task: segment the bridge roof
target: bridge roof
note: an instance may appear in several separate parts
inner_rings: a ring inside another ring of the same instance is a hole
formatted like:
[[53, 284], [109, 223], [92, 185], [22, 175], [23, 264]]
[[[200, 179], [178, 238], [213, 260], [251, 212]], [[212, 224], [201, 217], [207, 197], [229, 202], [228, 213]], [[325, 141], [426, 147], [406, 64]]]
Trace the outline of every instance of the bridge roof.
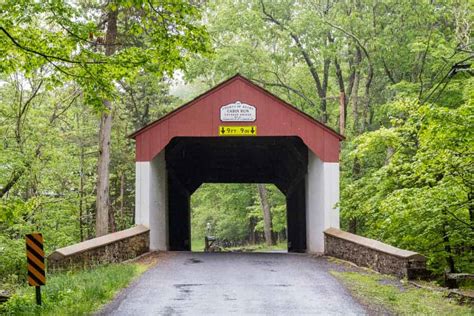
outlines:
[[[150, 161], [175, 137], [219, 137], [219, 129], [223, 126], [256, 126], [257, 136], [295, 136], [300, 137], [310, 150], [322, 160], [326, 162], [339, 162], [339, 142], [345, 138], [332, 129], [274, 95], [241, 75], [237, 74], [159, 119], [136, 131], [130, 137], [136, 139], [136, 161]], [[220, 108], [225, 105], [233, 103], [238, 101], [251, 105], [256, 108], [256, 120], [251, 122], [222, 122], [220, 118]]]

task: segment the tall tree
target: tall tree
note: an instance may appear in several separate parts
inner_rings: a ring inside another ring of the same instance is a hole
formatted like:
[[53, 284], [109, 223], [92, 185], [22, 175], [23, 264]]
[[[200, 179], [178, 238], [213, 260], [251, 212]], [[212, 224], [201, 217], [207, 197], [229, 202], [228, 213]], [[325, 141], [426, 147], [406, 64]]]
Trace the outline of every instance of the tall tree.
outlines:
[[[99, 131], [99, 155], [97, 173], [96, 215], [96, 236], [101, 236], [109, 233], [110, 213], [110, 200], [109, 183], [110, 147], [112, 124], [112, 102], [105, 98], [103, 101], [104, 106], [104, 110], [101, 115]], [[108, 9], [106, 22], [107, 26], [105, 38], [105, 55], [109, 57], [113, 55], [117, 46], [117, 24], [118, 12], [116, 7], [109, 7]]]
[[266, 243], [270, 246], [274, 244], [273, 234], [272, 227], [272, 219], [271, 206], [268, 199], [267, 188], [266, 190], [265, 184], [257, 184], [260, 200], [263, 215], [264, 227], [264, 234]]
[[[105, 2], [81, 2], [77, 5], [62, 1], [23, 2], [19, 4], [12, 0], [3, 2], [1, 8], [0, 24], [2, 52], [6, 61], [15, 56], [21, 56], [22, 67], [29, 68], [47, 64], [59, 80], [73, 80], [80, 88], [86, 102], [102, 113], [99, 134], [99, 155], [97, 187], [96, 234], [100, 236], [108, 232], [109, 198], [110, 132], [112, 126], [113, 100], [116, 95], [118, 82], [126, 78], [133, 80], [140, 71], [152, 72], [161, 76], [171, 75], [175, 69], [184, 68], [184, 62], [193, 54], [207, 50], [207, 38], [204, 28], [199, 25], [199, 11], [195, 4], [183, 0], [168, 2], [150, 0], [145, 2], [139, 1], [118, 0]], [[34, 55], [34, 59], [27, 58]], [[11, 61], [5, 65], [12, 65]]]
[[[254, 0], [247, 2], [223, 0], [210, 5], [207, 18], [216, 54], [211, 58], [195, 59], [188, 72], [188, 78], [196, 78], [209, 85], [236, 72], [242, 73], [314, 117], [323, 119], [326, 111], [328, 125], [345, 132], [347, 139], [343, 144], [341, 156], [341, 204], [342, 226], [355, 232], [419, 251], [429, 256], [432, 268], [440, 272], [446, 267], [452, 270], [470, 270], [466, 262], [472, 260], [471, 221], [473, 214], [470, 172], [472, 154], [465, 142], [471, 142], [469, 114], [472, 110], [472, 94], [466, 92], [472, 81], [468, 78], [472, 72], [472, 38], [468, 36], [472, 30], [472, 11], [466, 1], [422, 2], [400, 2], [395, 0], [327, 1], [323, 0], [285, 1]], [[318, 92], [316, 74], [322, 87], [326, 93]], [[323, 85], [326, 70], [328, 70], [327, 86]], [[444, 115], [447, 122], [438, 121]]]

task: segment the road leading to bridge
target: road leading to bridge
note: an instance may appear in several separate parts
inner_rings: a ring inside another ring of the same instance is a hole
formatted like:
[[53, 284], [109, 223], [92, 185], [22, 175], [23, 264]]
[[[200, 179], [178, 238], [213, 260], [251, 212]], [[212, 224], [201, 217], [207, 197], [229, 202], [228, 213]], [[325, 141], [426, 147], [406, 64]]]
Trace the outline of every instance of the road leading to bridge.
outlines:
[[329, 274], [330, 264], [323, 258], [312, 258], [306, 255], [298, 254], [258, 253], [203, 253], [177, 252], [166, 254], [160, 258], [158, 265], [146, 272], [131, 286], [123, 291], [112, 303], [105, 307], [101, 314], [106, 315], [199, 315], [210, 314], [219, 315], [236, 314], [296, 315], [309, 314], [340, 315], [365, 314], [363, 307], [356, 302], [336, 279]]

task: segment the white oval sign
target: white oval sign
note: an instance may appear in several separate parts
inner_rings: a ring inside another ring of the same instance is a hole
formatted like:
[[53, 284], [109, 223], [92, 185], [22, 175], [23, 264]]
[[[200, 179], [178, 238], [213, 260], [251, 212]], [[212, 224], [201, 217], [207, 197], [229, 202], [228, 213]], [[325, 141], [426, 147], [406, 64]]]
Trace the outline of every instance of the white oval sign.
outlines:
[[253, 106], [245, 103], [241, 103], [239, 100], [235, 102], [221, 107], [220, 112], [220, 117], [221, 121], [228, 122], [252, 122], [256, 120], [256, 108]]

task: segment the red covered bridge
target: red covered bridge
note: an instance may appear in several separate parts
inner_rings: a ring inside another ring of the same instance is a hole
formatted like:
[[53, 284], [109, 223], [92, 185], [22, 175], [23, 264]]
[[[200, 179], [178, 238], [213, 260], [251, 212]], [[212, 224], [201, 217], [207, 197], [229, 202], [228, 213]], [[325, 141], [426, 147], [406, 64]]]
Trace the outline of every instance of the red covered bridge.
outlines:
[[132, 134], [136, 141], [136, 223], [150, 227], [150, 249], [155, 250], [190, 250], [190, 196], [203, 183], [273, 183], [285, 194], [287, 203], [288, 249], [295, 252], [324, 252], [324, 230], [330, 227], [339, 227], [339, 213], [335, 206], [339, 198], [339, 144], [343, 136], [240, 75], [236, 75], [167, 115]]
[[48, 266], [52, 268], [78, 264], [83, 265], [129, 259], [149, 250], [190, 250], [190, 196], [203, 183], [273, 183], [286, 195], [288, 252], [317, 252], [355, 262], [360, 265], [371, 267], [378, 271], [411, 278], [425, 274], [425, 259], [417, 253], [400, 249], [372, 240], [338, 230], [339, 226], [339, 211], [335, 206], [339, 198], [339, 143], [344, 137], [241, 76], [236, 75], [176, 110], [131, 135], [136, 139], [136, 196], [135, 227], [57, 250], [48, 257]]

